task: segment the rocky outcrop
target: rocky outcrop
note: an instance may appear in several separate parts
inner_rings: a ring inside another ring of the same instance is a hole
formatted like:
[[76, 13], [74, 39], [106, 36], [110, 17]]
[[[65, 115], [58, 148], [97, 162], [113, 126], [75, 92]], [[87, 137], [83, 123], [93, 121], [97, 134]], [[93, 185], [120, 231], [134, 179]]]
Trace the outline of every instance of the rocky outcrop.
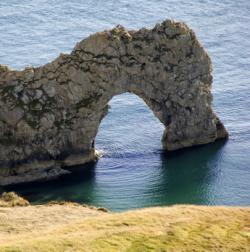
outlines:
[[[150, 30], [144, 28], [137, 31], [129, 31], [118, 25], [112, 30], [97, 33], [78, 43], [71, 54], [62, 54], [54, 61], [41, 67], [35, 68], [31, 67], [21, 71], [13, 70], [0, 64], [0, 184], [15, 183], [15, 178], [22, 178], [16, 181], [21, 182], [58, 176], [65, 173], [64, 167], [87, 162], [96, 158], [94, 147], [95, 138], [100, 122], [107, 112], [108, 108], [107, 104], [113, 96], [126, 92], [134, 93], [143, 99], [156, 116], [165, 126], [165, 130], [162, 140], [163, 147], [167, 150], [175, 150], [186, 147], [214, 142], [217, 138], [224, 138], [228, 135], [223, 125], [213, 111], [211, 105], [212, 100], [211, 89], [212, 78], [211, 73], [212, 68], [210, 58], [198, 41], [193, 31], [183, 23], [167, 20]], [[52, 171], [52, 163], [56, 170]]]

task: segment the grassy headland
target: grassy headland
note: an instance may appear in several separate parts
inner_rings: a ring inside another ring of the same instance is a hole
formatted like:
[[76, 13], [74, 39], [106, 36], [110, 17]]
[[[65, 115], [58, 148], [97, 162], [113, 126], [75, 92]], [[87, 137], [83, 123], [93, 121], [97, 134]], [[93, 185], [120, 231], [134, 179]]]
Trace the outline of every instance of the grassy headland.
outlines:
[[27, 252], [32, 251], [99, 251], [103, 252], [122, 251], [140, 252], [149, 251], [242, 251], [250, 251], [250, 208], [236, 207], [222, 207], [181, 205], [169, 207], [156, 207], [117, 213], [105, 212], [105, 209], [92, 208], [73, 203], [52, 203], [54, 204], [40, 205], [35, 206], [23, 204], [27, 206], [4, 206], [0, 207], [0, 251], [23, 251]]

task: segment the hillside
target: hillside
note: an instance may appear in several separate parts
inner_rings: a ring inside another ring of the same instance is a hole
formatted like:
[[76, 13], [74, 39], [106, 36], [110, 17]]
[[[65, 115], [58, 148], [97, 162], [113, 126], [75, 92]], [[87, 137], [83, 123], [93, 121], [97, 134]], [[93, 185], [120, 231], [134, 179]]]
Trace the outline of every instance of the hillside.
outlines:
[[0, 251], [100, 251], [104, 252], [121, 251], [212, 251], [249, 251], [250, 245], [250, 208], [230, 207], [214, 207], [204, 206], [182, 205], [167, 207], [156, 207], [117, 213], [105, 212], [105, 209], [100, 209], [83, 206], [73, 203], [52, 203], [48, 205], [4, 207], [0, 207]]

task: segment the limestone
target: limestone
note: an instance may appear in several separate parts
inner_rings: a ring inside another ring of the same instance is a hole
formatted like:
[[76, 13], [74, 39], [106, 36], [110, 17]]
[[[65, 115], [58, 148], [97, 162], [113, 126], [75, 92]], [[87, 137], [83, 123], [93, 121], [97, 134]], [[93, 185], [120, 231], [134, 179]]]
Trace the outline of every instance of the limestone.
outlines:
[[51, 97], [55, 96], [56, 92], [54, 87], [48, 84], [49, 85], [43, 85], [43, 89], [48, 96]]
[[52, 114], [48, 113], [44, 115], [41, 119], [41, 127], [45, 128], [43, 129], [48, 129], [52, 128], [55, 121], [55, 116]]
[[1, 167], [0, 174], [0, 186], [4, 186], [12, 184], [26, 183], [36, 181], [45, 181], [57, 178], [64, 175], [69, 174], [70, 172], [61, 168], [57, 165], [55, 161], [36, 161], [31, 163], [20, 165], [17, 167], [10, 169], [12, 168], [5, 168]]
[[4, 121], [8, 124], [13, 127], [15, 127], [17, 123], [21, 120], [24, 115], [24, 111], [20, 108], [18, 107], [13, 108], [15, 109], [6, 110], [5, 108], [1, 108], [0, 115], [0, 120]]
[[[118, 26], [109, 31], [105, 31], [94, 34], [78, 43], [70, 54], [62, 54], [52, 62], [37, 68], [30, 67], [20, 71], [13, 70], [0, 64], [0, 169], [5, 171], [4, 175], [0, 171], [0, 184], [8, 184], [26, 182], [54, 177], [66, 171], [60, 167], [65, 167], [82, 164], [96, 159], [94, 147], [95, 138], [101, 121], [108, 111], [108, 103], [113, 96], [127, 92], [131, 92], [142, 98], [160, 121], [165, 127], [162, 142], [164, 148], [170, 151], [201, 144], [211, 143], [218, 139], [225, 138], [229, 135], [222, 123], [213, 111], [211, 90], [212, 78], [212, 67], [210, 58], [195, 36], [194, 32], [183, 23], [167, 20], [151, 29], [144, 28], [137, 31], [126, 30], [123, 26]], [[30, 168], [34, 162], [34, 167], [40, 167], [32, 171], [23, 169], [28, 163]], [[47, 162], [54, 161], [54, 166], [48, 166]]]
[[33, 98], [38, 99], [40, 99], [42, 96], [43, 95], [43, 91], [38, 89], [35, 91], [35, 97]]

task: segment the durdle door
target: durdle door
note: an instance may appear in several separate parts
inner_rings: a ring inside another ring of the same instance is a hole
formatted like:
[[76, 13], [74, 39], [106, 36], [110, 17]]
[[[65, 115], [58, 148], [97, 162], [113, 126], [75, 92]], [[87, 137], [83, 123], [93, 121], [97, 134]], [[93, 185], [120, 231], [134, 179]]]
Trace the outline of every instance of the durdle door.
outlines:
[[76, 45], [71, 54], [62, 54], [52, 62], [37, 68], [30, 67], [22, 71], [16, 71], [0, 64], [0, 184], [5, 185], [54, 178], [69, 172], [64, 167], [85, 163], [96, 159], [94, 141], [102, 118], [106, 115], [108, 108], [108, 103], [113, 96], [127, 92], [135, 94], [145, 101], [154, 114], [165, 126], [162, 142], [163, 147], [167, 150], [176, 150], [181, 148], [210, 143], [220, 138], [225, 138], [229, 135], [223, 125], [213, 111], [211, 105], [212, 100], [211, 89], [212, 80], [210, 59], [204, 49], [198, 41], [193, 31], [183, 23], [167, 20], [151, 29], [143, 28], [137, 31], [129, 31], [119, 25], [112, 30], [97, 33], [85, 39]]

